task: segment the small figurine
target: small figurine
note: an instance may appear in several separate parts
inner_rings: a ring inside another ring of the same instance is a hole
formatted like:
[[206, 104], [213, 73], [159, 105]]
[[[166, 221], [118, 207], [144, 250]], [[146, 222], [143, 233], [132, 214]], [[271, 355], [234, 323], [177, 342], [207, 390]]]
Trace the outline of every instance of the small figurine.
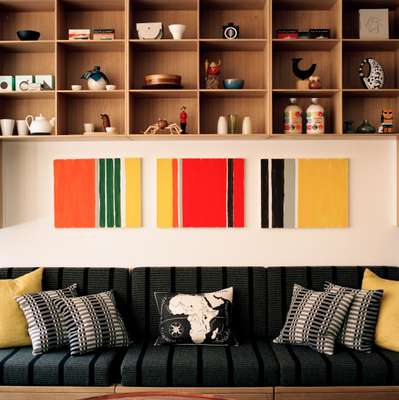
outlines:
[[219, 59], [218, 63], [217, 63], [213, 61], [209, 62], [208, 58], [205, 61], [205, 77], [206, 89], [217, 89], [219, 88], [221, 69], [221, 62]]
[[89, 90], [105, 90], [107, 84], [108, 86], [109, 82], [109, 81], [106, 75], [100, 70], [100, 66], [94, 66], [94, 68], [93, 69], [82, 74], [81, 79], [83, 79], [87, 80]]
[[184, 134], [186, 134], [187, 122], [188, 118], [185, 105], [184, 107], [183, 105], [180, 110], [181, 110], [179, 115], [180, 123], [180, 127], [182, 131], [181, 133]]
[[302, 58], [293, 58], [292, 61], [292, 69], [294, 74], [299, 80], [297, 81], [297, 85], [296, 85], [298, 90], [305, 90], [309, 89], [309, 82], [308, 78], [313, 75], [316, 69], [317, 65], [318, 64], [312, 64], [311, 67], [306, 70], [301, 70], [299, 67], [299, 63], [304, 59]]
[[223, 26], [223, 38], [226, 39], [239, 39], [239, 26], [236, 25], [232, 22], [229, 23]]
[[346, 133], [355, 133], [353, 126], [354, 121], [349, 120], [345, 120], [347, 121], [344, 121], [344, 125], [343, 132]]
[[393, 110], [391, 109], [383, 109], [381, 115], [381, 125], [378, 129], [378, 133], [388, 133], [388, 134], [393, 132]]
[[[365, 58], [361, 63], [359, 69], [359, 76], [361, 79], [362, 83], [366, 89], [373, 90], [381, 89], [384, 85], [385, 78], [384, 73], [384, 69], [375, 59], [371, 58]], [[364, 72], [364, 68], [367, 64], [368, 75]]]
[[107, 130], [106, 128], [112, 127], [111, 126], [110, 119], [108, 115], [109, 114], [100, 114], [100, 116], [102, 120], [104, 132], [108, 131]]
[[309, 79], [309, 89], [313, 90], [317, 90], [322, 88], [321, 80], [319, 76], [310, 76]]
[[173, 135], [173, 134], [177, 134], [177, 135], [182, 133], [182, 131], [176, 123], [169, 123], [167, 120], [159, 118], [157, 122], [156, 123], [149, 126], [144, 132], [144, 134], [155, 134], [163, 130], [169, 130], [169, 133]]

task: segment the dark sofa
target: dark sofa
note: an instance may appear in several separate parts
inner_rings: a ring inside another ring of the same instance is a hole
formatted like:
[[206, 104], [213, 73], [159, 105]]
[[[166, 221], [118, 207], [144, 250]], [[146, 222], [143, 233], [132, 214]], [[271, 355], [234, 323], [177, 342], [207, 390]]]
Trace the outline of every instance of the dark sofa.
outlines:
[[[351, 393], [357, 390], [352, 388], [368, 386], [377, 393], [373, 398], [399, 398], [399, 357], [399, 353], [378, 349], [369, 355], [338, 347], [335, 355], [330, 357], [322, 355], [304, 347], [272, 344], [272, 339], [277, 336], [284, 322], [290, 302], [293, 283], [322, 291], [324, 280], [356, 288], [361, 286], [363, 267], [274, 267], [270, 268], [252, 267], [193, 267], [187, 268], [157, 267], [128, 269], [108, 268], [45, 268], [44, 290], [64, 287], [77, 281], [82, 294], [114, 289], [118, 305], [134, 341], [128, 350], [109, 350], [79, 357], [70, 357], [66, 350], [33, 357], [30, 348], [0, 350], [0, 384], [22, 386], [88, 386], [95, 387], [117, 385], [115, 391], [128, 391], [134, 388], [155, 387], [167, 389], [172, 387], [199, 388], [215, 388], [216, 393], [225, 393], [227, 388], [255, 388], [233, 393], [242, 393], [238, 398], [254, 398], [253, 392], [264, 398], [289, 399], [293, 389], [305, 393], [308, 387], [326, 387], [321, 392], [308, 398], [326, 398], [325, 392], [346, 386]], [[233, 320], [234, 330], [240, 343], [239, 347], [153, 346], [158, 330], [159, 317], [153, 295], [153, 291], [197, 293], [212, 291], [233, 285], [235, 289]], [[382, 277], [399, 280], [399, 269], [392, 267], [380, 267], [372, 269]], [[30, 269], [0, 269], [0, 279], [18, 277]], [[359, 388], [358, 399], [364, 395]], [[249, 397], [242, 397], [246, 393], [252, 393]]]

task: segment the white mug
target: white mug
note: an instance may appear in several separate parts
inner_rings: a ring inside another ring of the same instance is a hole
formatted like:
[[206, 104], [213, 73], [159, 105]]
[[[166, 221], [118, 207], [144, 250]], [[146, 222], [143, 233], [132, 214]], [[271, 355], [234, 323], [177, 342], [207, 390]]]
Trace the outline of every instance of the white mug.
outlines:
[[169, 25], [169, 31], [171, 32], [173, 39], [177, 40], [181, 40], [186, 29], [186, 25], [180, 24], [171, 24], [173, 25]]
[[89, 133], [94, 132], [94, 124], [92, 123], [84, 123], [84, 132], [85, 132]]
[[245, 116], [243, 119], [242, 126], [242, 134], [245, 135], [249, 135], [253, 133], [252, 130], [252, 121], [250, 117], [249, 116]]
[[228, 125], [227, 118], [224, 116], [220, 116], [218, 120], [217, 127], [217, 134], [227, 134], [228, 132]]
[[25, 121], [26, 120], [18, 120], [16, 121], [17, 131], [18, 135], [23, 136], [24, 136], [28, 135], [29, 131], [28, 132], [28, 127]]
[[11, 119], [1, 119], [0, 121], [1, 131], [3, 136], [12, 136], [14, 129], [15, 124], [15, 120]]

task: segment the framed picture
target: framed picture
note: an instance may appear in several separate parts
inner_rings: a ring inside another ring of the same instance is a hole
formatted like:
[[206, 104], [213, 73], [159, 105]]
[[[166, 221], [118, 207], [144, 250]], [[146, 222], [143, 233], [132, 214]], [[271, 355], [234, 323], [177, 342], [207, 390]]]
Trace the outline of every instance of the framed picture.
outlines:
[[389, 9], [359, 9], [359, 27], [360, 31], [359, 33], [360, 39], [389, 39]]

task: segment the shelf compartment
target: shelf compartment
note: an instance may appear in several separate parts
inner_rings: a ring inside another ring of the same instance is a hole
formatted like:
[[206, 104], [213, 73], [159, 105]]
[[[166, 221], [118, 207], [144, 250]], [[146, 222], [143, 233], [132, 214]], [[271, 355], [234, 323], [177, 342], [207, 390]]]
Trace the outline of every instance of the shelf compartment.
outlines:
[[[306, 110], [311, 103], [311, 98], [315, 97], [319, 98], [319, 104], [323, 106], [325, 111], [325, 134], [336, 134], [341, 132], [340, 114], [341, 104], [340, 93], [332, 93], [326, 92], [322, 93], [318, 92], [312, 92], [308, 94], [296, 93], [287, 91], [286, 93], [281, 92], [277, 93], [273, 92], [273, 102], [272, 106], [273, 112], [273, 132], [276, 134], [284, 134], [284, 109], [289, 103], [289, 98], [293, 97], [297, 97], [297, 103], [302, 109], [305, 114]], [[303, 114], [304, 130], [305, 131], [305, 117]], [[301, 136], [303, 135], [291, 135], [293, 136]], [[291, 136], [289, 135], [283, 135], [286, 136]]]
[[73, 84], [81, 84], [84, 88], [88, 84], [80, 78], [83, 72], [92, 69], [94, 65], [99, 65], [101, 69], [107, 76], [112, 84], [116, 85], [118, 89], [125, 89], [125, 62], [124, 43], [102, 42], [104, 43], [91, 42], [71, 43], [58, 43], [58, 71], [59, 69], [57, 84], [59, 90], [69, 90]]
[[262, 39], [267, 38], [268, 2], [267, 0], [242, 1], [234, 2], [223, 0], [206, 0], [201, 1], [200, 16], [200, 38], [223, 38], [222, 34], [223, 26], [230, 21], [239, 26], [240, 34], [240, 38], [245, 39], [257, 38]]
[[184, 38], [189, 39], [193, 39], [198, 38], [197, 13], [197, 4], [196, 0], [188, 0], [184, 1], [174, 0], [170, 1], [156, 0], [135, 0], [131, 2], [130, 31], [130, 39], [138, 39], [138, 35], [136, 27], [136, 23], [153, 22], [162, 22], [163, 26], [163, 38], [168, 39], [173, 39], [168, 27], [171, 24], [182, 24], [186, 25], [186, 30], [184, 34]]
[[54, 23], [55, 19], [55, 12], [54, 14], [55, 5], [55, 1], [40, 0], [36, 1], [34, 0], [18, 1], [10, 2], [12, 1], [0, 0], [0, 40], [18, 40], [16, 32], [19, 30], [24, 30], [28, 29], [38, 31], [41, 33], [40, 40], [55, 40], [54, 35], [55, 27]]
[[[254, 136], [259, 135], [264, 135], [268, 131], [267, 126], [267, 92], [259, 92], [255, 95], [254, 93], [243, 93], [234, 95], [226, 92], [214, 92], [201, 92], [200, 97], [200, 130], [201, 134], [216, 134], [218, 118], [222, 115], [235, 114], [238, 116], [238, 132], [241, 132], [242, 121], [244, 116], [250, 116], [252, 121]], [[241, 136], [238, 134], [233, 134], [230, 136]]]
[[389, 8], [389, 38], [399, 38], [399, 2], [395, 0], [379, 0], [378, 2], [371, 0], [343, 0], [343, 38], [354, 39], [359, 38], [359, 9]]
[[340, 2], [337, 0], [305, 0], [301, 1], [293, 0], [275, 0], [272, 7], [273, 37], [277, 37], [277, 29], [297, 29], [300, 31], [309, 31], [309, 29], [325, 28], [330, 29], [330, 38], [341, 38], [340, 25]]
[[245, 80], [245, 89], [267, 89], [267, 59], [268, 53], [266, 43], [261, 41], [260, 43], [254, 42], [256, 47], [254, 49], [242, 47], [242, 43], [231, 43], [234, 41], [222, 41], [217, 43], [211, 42], [201, 42], [200, 47], [200, 84], [201, 88], [205, 88], [205, 69], [204, 67], [206, 59], [216, 61], [220, 59], [222, 66], [220, 88], [223, 88], [223, 79], [236, 78]]
[[92, 98], [113, 99], [117, 98], [121, 99], [125, 97], [125, 91], [123, 90], [116, 90], [110, 91], [102, 90], [82, 90], [78, 91], [68, 90], [58, 90], [57, 92], [60, 94], [71, 97], [80, 98]]
[[340, 45], [336, 45], [331, 50], [321, 51], [314, 51], [294, 49], [273, 48], [273, 89], [295, 89], [297, 79], [292, 70], [292, 58], [304, 58], [301, 62], [300, 67], [304, 69], [310, 67], [313, 63], [318, 64], [314, 75], [320, 76], [323, 88], [333, 89], [337, 89], [341, 86], [339, 70], [337, 63], [341, 58], [341, 50]]
[[387, 93], [386, 91], [373, 91], [373, 95], [371, 96], [364, 93], [350, 93], [344, 92], [343, 99], [343, 121], [353, 121], [353, 128], [356, 129], [366, 118], [378, 131], [378, 128], [381, 124], [381, 113], [384, 108], [392, 108], [394, 119], [394, 132], [399, 134], [399, 123], [398, 119], [399, 113], [399, 91]]
[[273, 39], [273, 49], [286, 50], [324, 51], [332, 50], [340, 41], [337, 39]]
[[[172, 41], [168, 42], [156, 41], [149, 43], [145, 41], [135, 41], [130, 44], [131, 48], [130, 55], [131, 59], [130, 62], [131, 68], [130, 73], [132, 89], [141, 89], [144, 84], [144, 79], [145, 75], [162, 73], [182, 75], [182, 84], [185, 89], [196, 89], [198, 81], [198, 55], [196, 42]], [[170, 51], [170, 46], [173, 46], [173, 51]]]
[[176, 93], [176, 91], [160, 93], [161, 92], [137, 92], [135, 91], [130, 93], [130, 132], [133, 134], [142, 134], [148, 126], [157, 122], [159, 118], [165, 119], [171, 123], [176, 122], [179, 126], [179, 118], [180, 108], [184, 105], [187, 109], [188, 118], [187, 133], [193, 135], [198, 134], [198, 99], [196, 91], [188, 91]]
[[125, 101], [124, 97], [99, 97], [95, 95], [91, 97], [80, 96], [73, 93], [64, 93], [60, 92], [58, 96], [58, 130], [57, 128], [58, 135], [72, 135], [83, 134], [83, 123], [94, 123], [96, 132], [103, 132], [102, 122], [100, 117], [100, 113], [109, 115], [112, 126], [115, 126], [119, 135], [125, 135]]
[[125, 39], [125, 21], [124, 0], [118, 0], [113, 1], [109, 0], [100, 0], [96, 1], [88, 0], [60, 0], [59, 9], [58, 39], [68, 39], [68, 29], [90, 29], [92, 35], [94, 29], [98, 29], [111, 28], [115, 29], [115, 39]]
[[398, 73], [399, 50], [370, 49], [365, 43], [357, 44], [355, 48], [352, 43], [345, 42], [343, 45], [343, 85], [344, 89], [360, 89], [364, 88], [358, 73], [361, 62], [366, 58], [375, 58], [384, 68], [385, 81], [383, 89], [394, 89], [399, 88]]
[[399, 49], [399, 39], [372, 40], [356, 39], [343, 39], [343, 44], [345, 49], [349, 51], [349, 50], [354, 51], [394, 51]]

